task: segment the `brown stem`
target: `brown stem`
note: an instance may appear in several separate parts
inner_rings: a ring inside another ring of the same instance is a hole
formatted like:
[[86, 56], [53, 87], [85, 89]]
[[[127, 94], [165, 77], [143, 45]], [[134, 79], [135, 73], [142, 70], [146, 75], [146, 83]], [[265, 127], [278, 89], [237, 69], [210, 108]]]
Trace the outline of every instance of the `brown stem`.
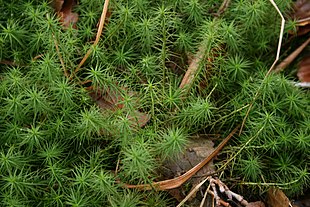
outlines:
[[278, 73], [279, 72], [280, 72], [286, 68], [304, 49], [310, 42], [310, 36], [306, 41], [293, 52], [278, 65], [274, 70], [274, 72]]

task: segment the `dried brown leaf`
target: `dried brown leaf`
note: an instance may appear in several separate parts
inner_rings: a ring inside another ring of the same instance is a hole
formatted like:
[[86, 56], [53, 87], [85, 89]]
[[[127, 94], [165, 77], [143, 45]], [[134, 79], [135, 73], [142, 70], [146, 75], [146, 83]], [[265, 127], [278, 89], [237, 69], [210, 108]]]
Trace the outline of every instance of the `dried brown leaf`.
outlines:
[[76, 1], [74, 0], [65, 0], [63, 5], [61, 11], [58, 13], [61, 19], [59, 20], [61, 21], [64, 28], [67, 28], [72, 24], [74, 28], [76, 28], [76, 24], [78, 20], [78, 14], [72, 12], [73, 8], [76, 4]]
[[54, 8], [56, 12], [60, 12], [61, 8], [62, 9], [64, 2], [64, 0], [53, 0], [51, 3], [52, 7]]
[[53, 0], [52, 3], [53, 8], [54, 8], [60, 18], [60, 22], [61, 22], [64, 28], [67, 28], [72, 24], [74, 28], [76, 28], [76, 24], [78, 20], [78, 14], [73, 12], [72, 13], [73, 8], [76, 4], [76, 0]]
[[265, 204], [263, 202], [259, 201], [255, 202], [252, 202], [248, 203], [249, 204], [245, 206], [247, 207], [265, 207]]
[[303, 19], [309, 17], [310, 17], [310, 1], [308, 0], [298, 0], [298, 2], [297, 0], [293, 6], [295, 12], [294, 12], [293, 16], [297, 19]]
[[310, 56], [306, 56], [308, 57], [305, 57], [300, 61], [297, 74], [298, 77], [301, 82], [310, 82]]
[[236, 132], [239, 128], [239, 126], [237, 126], [223, 141], [219, 144], [211, 154], [199, 163], [182, 175], [175, 178], [157, 182], [153, 182], [152, 184], [142, 184], [136, 185], [124, 184], [124, 187], [129, 188], [133, 188], [147, 190], [155, 189], [160, 190], [165, 190], [177, 188], [187, 181], [202, 168], [212, 160], [222, 149], [231, 138]]
[[267, 194], [268, 200], [268, 206], [273, 207], [282, 207], [291, 205], [289, 200], [284, 193], [280, 189], [276, 188], [270, 188]]
[[[135, 92], [127, 90], [126, 88], [121, 88], [122, 91], [118, 91], [110, 89], [102, 90], [92, 90], [89, 94], [92, 99], [97, 103], [100, 108], [100, 109], [105, 110], [115, 111], [124, 107], [124, 104], [122, 103], [124, 100], [122, 93], [126, 93], [130, 96], [135, 96], [136, 94]], [[150, 115], [141, 112], [137, 110], [132, 111], [129, 115], [128, 113], [128, 118], [131, 123], [132, 128], [133, 127], [141, 127], [145, 126], [150, 119]], [[137, 103], [133, 103], [133, 105], [137, 105]]]
[[[294, 10], [291, 16], [292, 16], [293, 20], [294, 18], [297, 22], [298, 27], [297, 30], [297, 36], [300, 36], [306, 34], [310, 31], [310, 1], [308, 0], [299, 0], [295, 2], [293, 6]], [[295, 33], [291, 31], [290, 33], [293, 34]]]
[[[178, 159], [174, 160], [168, 160], [163, 164], [164, 168], [161, 172], [165, 178], [171, 178], [176, 177], [184, 173], [195, 166], [197, 164], [203, 160], [204, 158], [209, 156], [214, 150], [213, 145], [214, 147], [214, 143], [212, 141], [202, 138], [195, 139], [191, 140], [183, 154], [178, 157]], [[210, 162], [197, 172], [197, 175], [200, 176], [208, 173], [209, 172], [214, 171], [215, 169], [212, 162]], [[199, 181], [195, 182], [197, 178], [192, 180], [192, 182], [199, 183]]]

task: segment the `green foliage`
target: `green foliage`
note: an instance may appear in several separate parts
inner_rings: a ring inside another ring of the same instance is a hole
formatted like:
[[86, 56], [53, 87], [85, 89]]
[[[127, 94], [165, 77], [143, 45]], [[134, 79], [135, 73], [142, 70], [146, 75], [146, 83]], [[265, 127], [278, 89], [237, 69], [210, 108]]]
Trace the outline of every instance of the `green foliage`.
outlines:
[[[109, 7], [112, 14], [105, 26], [98, 46], [92, 47], [104, 0], [81, 0], [73, 10], [80, 14], [76, 30], [72, 26], [64, 30], [57, 16], [47, 1], [29, 0], [0, 1], [0, 127], [0, 206], [166, 206], [173, 205], [165, 193], [137, 191], [125, 189], [117, 181], [133, 184], [150, 183], [156, 178], [163, 160], [176, 158], [185, 148], [190, 136], [198, 133], [217, 134], [227, 134], [229, 130], [241, 122], [254, 95], [260, 91], [247, 120], [244, 132], [228, 151], [236, 158], [225, 166], [230, 175], [240, 175], [241, 182], [259, 185], [263, 182], [280, 186], [290, 195], [299, 195], [310, 186], [309, 163], [310, 124], [309, 113], [309, 92], [297, 88], [292, 84], [290, 75], [272, 74], [265, 79], [265, 74], [272, 63], [278, 40], [280, 18], [268, 0], [234, 0], [221, 17], [214, 16], [220, 5], [220, 1], [182, 0], [161, 1], [141, 0], [131, 0], [111, 1]], [[192, 85], [186, 94], [178, 87], [190, 62], [200, 47], [203, 53]], [[137, 122], [137, 113], [148, 114], [151, 118], [143, 128]], [[79, 72], [73, 73], [84, 55], [90, 48], [92, 53]], [[291, 1], [277, 0], [280, 9], [285, 13], [290, 9]], [[109, 105], [116, 100], [118, 105], [112, 110], [100, 109], [94, 101]], [[92, 100], [89, 94], [91, 86], [101, 93], [103, 99]], [[286, 32], [297, 25], [292, 20], [286, 27]], [[64, 68], [72, 75], [72, 79], [65, 77]], [[262, 188], [255, 188], [251, 193], [256, 194]], [[14, 64], [1, 64], [10, 61]]]

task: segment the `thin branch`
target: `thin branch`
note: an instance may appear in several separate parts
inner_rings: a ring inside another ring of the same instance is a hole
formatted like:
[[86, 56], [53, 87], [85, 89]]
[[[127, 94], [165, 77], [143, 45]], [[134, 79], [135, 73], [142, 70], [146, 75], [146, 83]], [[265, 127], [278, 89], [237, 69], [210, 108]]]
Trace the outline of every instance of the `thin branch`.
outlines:
[[102, 33], [106, 17], [107, 12], [108, 10], [109, 0], [105, 0], [104, 6], [102, 12], [100, 19], [100, 21], [98, 29], [96, 36], [96, 38], [93, 44], [93, 45], [87, 52], [81, 61], [78, 66], [75, 70], [73, 75], [71, 75], [71, 78], [73, 78], [74, 74], [76, 74], [80, 69], [86, 61], [92, 52], [93, 48], [99, 43], [100, 37]]
[[219, 16], [225, 12], [229, 5], [231, 1], [232, 0], [224, 0], [217, 13], [215, 14], [218, 16]]
[[18, 64], [12, 61], [8, 60], [1, 60], [0, 63], [1, 64], [7, 65], [20, 67], [21, 65]]
[[286, 58], [275, 68], [274, 72], [280, 72], [286, 68], [304, 49], [310, 42], [310, 36], [306, 41], [293, 52]]
[[281, 18], [281, 27], [279, 37], [277, 52], [276, 57], [272, 65], [266, 74], [259, 88], [255, 94], [251, 102], [244, 118], [242, 123], [241, 128], [239, 132], [239, 136], [241, 134], [248, 116], [254, 104], [254, 103], [258, 97], [261, 90], [266, 79], [274, 68], [279, 59], [280, 54], [281, 50], [282, 43], [284, 31], [285, 24], [285, 20], [282, 14], [274, 0], [269, 0], [280, 16]]
[[208, 191], [210, 190], [210, 184], [209, 184], [205, 192], [202, 200], [200, 204], [200, 207], [203, 207], [207, 198]]
[[[222, 206], [227, 207], [231, 207], [231, 205], [230, 204], [226, 202], [221, 199], [220, 198], [219, 202]], [[212, 195], [214, 197], [215, 196], [213, 192], [210, 190], [208, 190], [208, 193]]]

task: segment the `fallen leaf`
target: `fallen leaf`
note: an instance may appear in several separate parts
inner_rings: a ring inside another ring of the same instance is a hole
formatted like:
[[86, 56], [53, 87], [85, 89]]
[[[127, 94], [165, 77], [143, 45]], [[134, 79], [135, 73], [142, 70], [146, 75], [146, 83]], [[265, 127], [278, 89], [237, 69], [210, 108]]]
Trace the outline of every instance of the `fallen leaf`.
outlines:
[[[100, 108], [100, 109], [105, 110], [115, 111], [119, 109], [123, 109], [124, 108], [124, 104], [122, 103], [124, 100], [122, 93], [127, 93], [128, 96], [134, 97], [137, 93], [130, 91], [125, 88], [121, 88], [122, 91], [118, 91], [110, 89], [102, 90], [92, 90], [89, 94], [92, 99], [97, 103]], [[148, 114], [141, 112], [137, 110], [135, 110], [130, 113], [129, 113], [127, 117], [131, 123], [131, 126], [136, 128], [137, 127], [142, 127], [146, 125], [150, 119], [151, 118]], [[139, 103], [135, 102], [137, 103], [133, 103], [133, 105], [137, 105]]]
[[61, 10], [64, 3], [64, 0], [53, 0], [51, 3], [52, 7], [54, 8], [56, 12], [60, 12], [60, 10]]
[[300, 62], [298, 66], [298, 70], [297, 75], [300, 81], [303, 82], [310, 82], [310, 56], [307, 56], [303, 58]]
[[252, 202], [248, 203], [249, 204], [245, 206], [247, 207], [265, 207], [265, 204], [263, 202], [259, 201], [255, 202]]
[[288, 207], [290, 204], [290, 202], [286, 195], [280, 189], [276, 188], [270, 188], [267, 194], [267, 202], [269, 207]]
[[[297, 22], [297, 36], [301, 36], [308, 33], [310, 30], [310, 1], [308, 0], [297, 0], [293, 5], [293, 13], [291, 14], [292, 18], [296, 20]], [[290, 31], [291, 34], [294, 34], [294, 32]]]
[[74, 29], [75, 27], [76, 29], [76, 24], [78, 20], [78, 14], [72, 12], [73, 8], [76, 4], [76, 0], [53, 0], [52, 3], [53, 8], [54, 8], [60, 18], [60, 22], [61, 22], [64, 28], [68, 28], [72, 23]]
[[[207, 139], [202, 138], [198, 138], [191, 140], [184, 152], [184, 153], [174, 160], [168, 160], [163, 163], [164, 168], [160, 170], [164, 178], [173, 178], [179, 176], [183, 174], [196, 165], [202, 160], [210, 155], [214, 150], [213, 146], [215, 146], [213, 142]], [[212, 162], [210, 162], [198, 171], [195, 178], [192, 179], [192, 182], [197, 183], [199, 183], [201, 176], [215, 170], [214, 166]], [[197, 178], [199, 181], [196, 182]]]
[[293, 6], [294, 10], [295, 11], [293, 16], [297, 19], [304, 19], [310, 16], [310, 1], [308, 0], [297, 0], [294, 4]]

